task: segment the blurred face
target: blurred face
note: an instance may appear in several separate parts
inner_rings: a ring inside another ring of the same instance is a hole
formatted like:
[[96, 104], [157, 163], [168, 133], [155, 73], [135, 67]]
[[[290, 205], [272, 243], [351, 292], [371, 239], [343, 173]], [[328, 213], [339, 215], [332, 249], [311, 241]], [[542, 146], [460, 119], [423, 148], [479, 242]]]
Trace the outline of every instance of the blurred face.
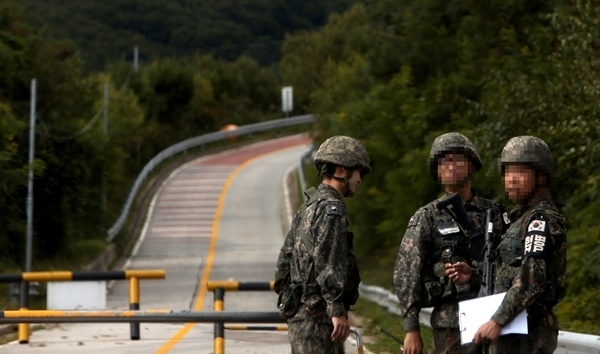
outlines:
[[528, 166], [522, 165], [508, 165], [504, 167], [503, 181], [505, 190], [509, 199], [514, 202], [521, 204], [531, 197], [534, 192], [536, 187], [536, 183], [535, 179], [536, 177], [534, 169]]
[[441, 183], [445, 186], [461, 186], [468, 180], [471, 166], [470, 160], [464, 154], [448, 153], [438, 159], [438, 177]]
[[348, 185], [353, 195], [356, 190], [358, 186], [361, 182], [361, 176], [360, 169], [353, 169], [352, 172]]

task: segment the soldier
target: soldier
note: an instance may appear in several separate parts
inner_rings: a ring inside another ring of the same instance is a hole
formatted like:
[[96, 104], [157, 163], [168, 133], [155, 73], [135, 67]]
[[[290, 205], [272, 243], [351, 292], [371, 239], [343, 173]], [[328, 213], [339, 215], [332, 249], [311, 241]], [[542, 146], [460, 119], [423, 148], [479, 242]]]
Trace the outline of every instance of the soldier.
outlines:
[[[553, 158], [548, 145], [541, 139], [531, 136], [519, 136], [509, 140], [501, 154], [501, 169], [505, 190], [509, 199], [518, 205], [510, 212], [511, 226], [503, 237], [497, 249], [496, 273], [494, 285], [494, 293], [507, 292], [500, 306], [491, 319], [479, 328], [474, 337], [475, 344], [491, 343], [490, 353], [553, 353], [557, 346], [558, 326], [556, 317], [552, 309], [565, 296], [566, 246], [566, 229], [564, 216], [550, 199], [549, 192], [549, 184], [553, 171]], [[511, 334], [500, 337], [501, 328], [510, 322], [523, 310], [527, 310], [528, 317], [528, 336], [524, 335]]]
[[279, 294], [278, 306], [283, 317], [287, 319], [289, 338], [293, 354], [332, 353], [344, 353], [343, 344], [349, 334], [349, 325], [347, 316], [350, 306], [356, 303], [360, 278], [353, 253], [353, 235], [348, 230], [347, 210], [343, 198], [352, 197], [360, 183], [363, 176], [370, 172], [369, 157], [366, 149], [358, 140], [345, 136], [333, 136], [321, 144], [314, 158], [314, 164], [322, 181], [317, 189], [311, 188], [305, 192], [308, 199], [297, 212], [280, 252], [276, 270], [275, 291]]
[[[419, 314], [423, 307], [435, 307], [430, 318], [434, 336], [434, 353], [476, 353], [476, 345], [461, 346], [458, 316], [458, 300], [476, 297], [480, 286], [481, 274], [477, 269], [477, 259], [481, 254], [484, 243], [483, 225], [487, 208], [495, 209], [494, 232], [498, 242], [501, 237], [507, 216], [502, 207], [490, 200], [480, 197], [472, 187], [471, 176], [482, 167], [482, 162], [472, 142], [460, 133], [452, 132], [437, 137], [432, 145], [429, 157], [430, 170], [432, 177], [443, 185], [446, 195], [420, 208], [411, 218], [399, 249], [394, 271], [394, 284], [402, 310], [406, 335], [404, 341], [404, 354], [422, 353], [423, 341], [420, 333]], [[476, 239], [470, 239], [445, 209], [438, 209], [437, 203], [458, 192], [468, 218], [474, 228], [481, 231]], [[458, 285], [453, 283], [446, 273], [446, 266], [463, 265], [469, 268], [469, 272], [480, 276], [473, 276], [470, 283]]]

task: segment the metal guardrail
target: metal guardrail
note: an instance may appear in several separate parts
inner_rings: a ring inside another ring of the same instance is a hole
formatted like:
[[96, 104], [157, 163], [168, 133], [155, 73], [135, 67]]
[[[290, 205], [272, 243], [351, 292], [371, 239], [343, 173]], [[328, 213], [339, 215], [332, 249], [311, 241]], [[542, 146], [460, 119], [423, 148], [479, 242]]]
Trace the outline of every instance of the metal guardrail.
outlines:
[[[559, 331], [558, 340], [558, 347], [553, 354], [600, 354], [600, 336], [563, 331]], [[364, 285], [362, 282], [359, 289], [361, 296], [379, 305], [384, 308], [389, 312], [397, 315], [402, 316], [397, 297], [389, 291], [377, 286]], [[419, 322], [429, 327], [430, 323], [431, 308], [426, 308], [421, 311]]]
[[138, 176], [130, 192], [120, 215], [114, 224], [107, 232], [106, 242], [111, 242], [121, 230], [126, 221], [133, 202], [140, 188], [146, 179], [156, 167], [166, 160], [180, 153], [185, 152], [191, 148], [200, 147], [210, 143], [225, 140], [229, 138], [244, 135], [250, 135], [253, 133], [273, 130], [296, 125], [308, 124], [314, 122], [314, 115], [299, 116], [268, 121], [238, 127], [237, 129], [229, 131], [220, 131], [206, 134], [177, 143], [163, 150], [150, 160], [144, 167]]
[[[299, 180], [301, 191], [304, 192], [307, 189], [304, 170], [304, 165], [306, 161], [310, 159], [315, 152], [315, 148], [311, 149], [301, 156], [298, 171]], [[303, 192], [302, 194], [304, 201], [306, 201], [307, 197]]]

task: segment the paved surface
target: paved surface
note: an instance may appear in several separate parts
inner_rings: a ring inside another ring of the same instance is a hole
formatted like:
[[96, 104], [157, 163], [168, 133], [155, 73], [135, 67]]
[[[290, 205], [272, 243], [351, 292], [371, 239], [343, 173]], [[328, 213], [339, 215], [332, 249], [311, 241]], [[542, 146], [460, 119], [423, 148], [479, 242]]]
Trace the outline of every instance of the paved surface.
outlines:
[[[195, 160], [181, 167], [168, 178], [156, 195], [148, 214], [147, 223], [127, 269], [161, 268], [166, 270], [166, 280], [141, 280], [141, 309], [160, 309], [212, 311], [212, 295], [199, 285], [205, 280], [272, 281], [276, 258], [283, 239], [282, 212], [284, 212], [282, 182], [285, 171], [298, 162], [300, 157], [308, 148], [308, 139], [302, 135], [257, 144]], [[131, 341], [129, 324], [46, 324], [47, 329], [33, 332], [28, 344], [10, 343], [0, 347], [2, 353], [213, 353], [213, 324], [150, 323], [141, 325], [141, 341]], [[225, 331], [225, 353], [288, 353], [287, 332], [265, 331]], [[274, 311], [275, 294], [268, 292], [228, 292], [225, 296], [225, 310], [245, 310]], [[128, 282], [116, 281], [112, 287], [107, 299], [108, 309], [127, 309], [129, 300]]]

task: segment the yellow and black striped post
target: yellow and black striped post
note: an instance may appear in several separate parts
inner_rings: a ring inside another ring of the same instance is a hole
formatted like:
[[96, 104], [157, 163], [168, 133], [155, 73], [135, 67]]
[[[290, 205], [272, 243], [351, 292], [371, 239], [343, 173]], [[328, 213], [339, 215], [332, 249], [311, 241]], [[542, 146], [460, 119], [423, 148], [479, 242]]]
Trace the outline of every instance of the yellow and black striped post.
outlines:
[[[264, 282], [248, 282], [226, 281], [209, 281], [206, 283], [208, 291], [213, 291], [214, 300], [213, 301], [214, 311], [224, 311], [224, 299], [225, 291], [274, 291], [274, 281]], [[214, 354], [222, 354], [225, 352], [224, 345], [225, 329], [224, 322], [215, 322], [214, 327]]]
[[[0, 283], [11, 283], [20, 282], [23, 284], [33, 281], [44, 282], [69, 281], [91, 281], [114, 280], [123, 280], [130, 279], [130, 310], [139, 310], [139, 279], [164, 279], [166, 275], [165, 270], [159, 269], [151, 269], [149, 270], [135, 270], [92, 272], [53, 271], [41, 272], [27, 272], [11, 274], [0, 274]], [[19, 324], [18, 329], [18, 333], [19, 343], [24, 344], [29, 342], [29, 324]], [[29, 306], [29, 296], [28, 291], [23, 290], [29, 287], [22, 286], [20, 299], [21, 303], [20, 310], [27, 311]], [[139, 322], [131, 322], [131, 339], [134, 340], [140, 339]]]
[[[224, 354], [224, 322], [214, 322], [214, 354]], [[219, 312], [224, 311], [224, 298], [225, 290], [220, 287], [213, 290], [214, 296], [214, 310]]]
[[[140, 308], [139, 303], [140, 301], [139, 282], [138, 278], [134, 277], [130, 277], [130, 302], [129, 306], [130, 310], [139, 310]], [[130, 322], [130, 336], [131, 340], [140, 340], [140, 322]]]

